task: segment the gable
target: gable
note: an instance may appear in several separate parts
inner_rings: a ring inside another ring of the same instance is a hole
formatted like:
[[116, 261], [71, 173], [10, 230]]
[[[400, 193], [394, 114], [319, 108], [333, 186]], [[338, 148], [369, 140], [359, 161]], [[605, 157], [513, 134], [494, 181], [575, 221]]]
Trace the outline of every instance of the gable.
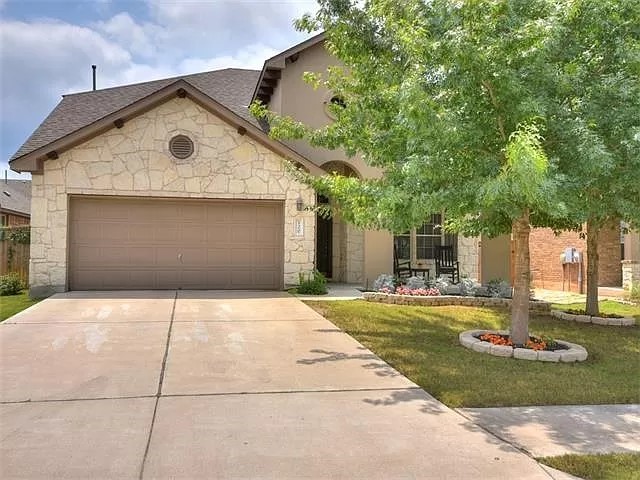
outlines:
[[63, 137], [49, 143], [29, 153], [10, 161], [11, 169], [18, 171], [26, 171], [37, 172], [42, 171], [43, 163], [48, 159], [53, 160], [57, 159], [61, 153], [85, 142], [112, 129], [119, 129], [124, 127], [128, 122], [166, 102], [176, 98], [188, 98], [219, 117], [232, 126], [242, 135], [247, 134], [280, 155], [302, 165], [309, 170], [313, 170], [313, 164], [283, 144], [268, 137], [256, 124], [245, 119], [230, 109], [210, 97], [183, 79], [180, 79], [135, 102], [105, 116]]

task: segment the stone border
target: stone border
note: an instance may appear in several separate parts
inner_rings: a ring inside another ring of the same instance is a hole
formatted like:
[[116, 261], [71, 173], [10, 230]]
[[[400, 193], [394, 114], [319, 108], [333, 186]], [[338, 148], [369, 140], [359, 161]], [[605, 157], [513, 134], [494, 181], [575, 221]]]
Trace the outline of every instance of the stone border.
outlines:
[[[511, 299], [507, 298], [481, 297], [448, 295], [432, 296], [421, 296], [390, 294], [378, 292], [363, 292], [363, 298], [367, 301], [392, 304], [407, 305], [430, 306], [445, 306], [454, 305], [478, 307], [498, 307], [511, 308]], [[543, 301], [534, 300], [529, 302], [529, 308], [531, 312], [542, 314], [549, 315], [551, 311], [551, 303]]]
[[613, 318], [609, 318], [585, 315], [572, 314], [561, 310], [551, 310], [551, 316], [558, 319], [568, 321], [573, 321], [583, 323], [589, 323], [606, 326], [635, 326], [635, 318], [631, 317]]
[[586, 361], [588, 357], [588, 353], [586, 349], [580, 345], [560, 340], [556, 340], [556, 342], [567, 347], [567, 350], [549, 351], [539, 351], [523, 348], [516, 348], [509, 346], [496, 345], [476, 338], [476, 335], [481, 335], [487, 333], [491, 333], [503, 335], [508, 335], [509, 331], [479, 330], [470, 330], [459, 333], [459, 341], [461, 345], [468, 349], [481, 353], [486, 353], [495, 356], [508, 358], [512, 357], [516, 359], [549, 362], [561, 362], [565, 363]]

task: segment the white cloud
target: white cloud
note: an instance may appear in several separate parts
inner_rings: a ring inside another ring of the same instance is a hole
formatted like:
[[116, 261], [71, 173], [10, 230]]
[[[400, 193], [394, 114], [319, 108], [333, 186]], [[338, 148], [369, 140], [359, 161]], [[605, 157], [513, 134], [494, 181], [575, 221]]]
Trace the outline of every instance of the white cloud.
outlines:
[[[47, 115], [64, 93], [89, 90], [91, 86], [91, 64], [98, 64], [98, 89], [184, 74], [231, 67], [260, 69], [265, 59], [308, 37], [293, 30], [292, 21], [316, 6], [314, 1], [299, 0], [227, 1], [174, 1], [146, 0], [149, 8], [149, 19], [143, 23], [124, 11], [102, 21], [83, 26], [52, 20], [18, 21], [0, 18], [0, 69], [2, 152], [0, 167]], [[103, 0], [104, 13], [124, 4]], [[0, 0], [1, 9], [5, 0]]]

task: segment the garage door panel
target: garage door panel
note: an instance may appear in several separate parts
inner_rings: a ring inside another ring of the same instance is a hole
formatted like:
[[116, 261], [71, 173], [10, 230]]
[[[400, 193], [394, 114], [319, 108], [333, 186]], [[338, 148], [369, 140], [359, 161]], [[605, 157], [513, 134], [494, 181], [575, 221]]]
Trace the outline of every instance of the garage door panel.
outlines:
[[224, 223], [218, 223], [214, 226], [207, 227], [206, 232], [206, 240], [208, 244], [214, 243], [214, 242], [218, 245], [223, 245], [232, 243], [232, 237], [230, 228], [223, 227]]
[[193, 225], [185, 225], [181, 231], [182, 235], [182, 239], [185, 245], [187, 245], [195, 242], [198, 243], [205, 243], [207, 238], [207, 233], [205, 227], [204, 229], [202, 225], [197, 224]]
[[178, 229], [175, 225], [168, 225], [162, 226], [154, 225], [154, 237], [157, 242], [162, 242], [175, 243], [180, 240], [180, 233]]
[[255, 226], [249, 225], [231, 225], [231, 241], [234, 243], [254, 243], [256, 239], [255, 238]]
[[92, 198], [74, 197], [71, 204], [70, 255], [70, 288], [75, 289], [116, 289], [139, 288], [149, 289], [202, 288], [281, 288], [283, 274], [283, 209], [281, 203], [246, 201], [211, 201], [180, 199], [124, 199], [112, 197]]

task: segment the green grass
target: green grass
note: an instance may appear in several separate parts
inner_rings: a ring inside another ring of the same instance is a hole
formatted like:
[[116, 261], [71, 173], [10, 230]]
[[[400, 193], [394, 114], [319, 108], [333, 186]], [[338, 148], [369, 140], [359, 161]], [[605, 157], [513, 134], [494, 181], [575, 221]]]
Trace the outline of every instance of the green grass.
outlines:
[[587, 362], [569, 364], [535, 362], [500, 358], [471, 351], [458, 344], [458, 333], [471, 329], [496, 329], [509, 327], [509, 316], [506, 310], [452, 306], [446, 307], [416, 307], [380, 304], [361, 301], [339, 301], [335, 302], [306, 302], [311, 306], [437, 398], [451, 407], [474, 407], [573, 404], [638, 403], [640, 399], [640, 327], [610, 327], [562, 321], [546, 316], [532, 316], [529, 329], [533, 335], [547, 335], [583, 345], [590, 352]]
[[640, 453], [621, 453], [619, 454], [585, 455], [567, 455], [552, 457], [539, 458], [538, 461], [557, 469], [588, 480], [640, 480]]
[[27, 292], [23, 290], [22, 294], [9, 296], [0, 296], [0, 322], [3, 321], [19, 312], [40, 301], [39, 299], [35, 300], [30, 299]]
[[[600, 311], [601, 313], [614, 314], [625, 316], [632, 316], [640, 321], [640, 305], [622, 304], [622, 303], [610, 300], [599, 301]], [[572, 304], [553, 304], [551, 308], [559, 310], [567, 310], [571, 309], [576, 310], [585, 310], [585, 303], [574, 303]]]

